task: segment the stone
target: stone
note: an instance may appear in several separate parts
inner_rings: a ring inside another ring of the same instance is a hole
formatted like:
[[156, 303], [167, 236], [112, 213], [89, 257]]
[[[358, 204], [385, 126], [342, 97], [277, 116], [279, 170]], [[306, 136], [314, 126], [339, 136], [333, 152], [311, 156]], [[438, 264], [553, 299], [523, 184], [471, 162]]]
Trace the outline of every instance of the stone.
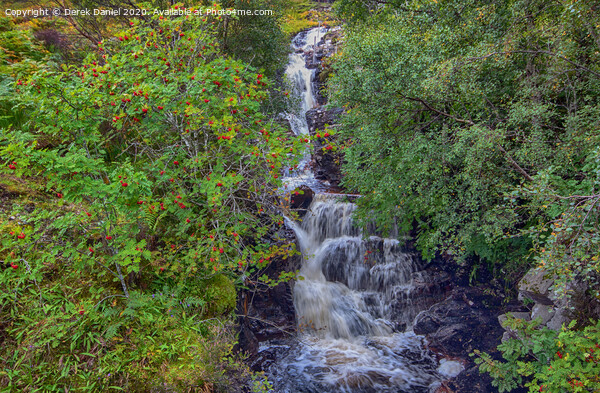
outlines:
[[325, 125], [332, 125], [336, 123], [343, 112], [341, 108], [335, 108], [328, 110], [319, 108], [308, 110], [306, 116], [310, 134], [314, 137], [313, 139], [314, 150], [313, 159], [313, 166], [315, 178], [320, 180], [327, 181], [334, 187], [339, 186], [342, 177], [340, 165], [343, 160], [342, 154], [331, 151], [323, 150], [326, 146], [326, 141], [332, 138], [316, 138], [315, 135], [319, 133], [321, 134], [325, 133]]
[[[468, 354], [475, 349], [486, 351], [493, 350], [500, 341], [503, 331], [496, 314], [482, 303], [487, 300], [488, 296], [482, 294], [474, 288], [458, 288], [454, 289], [450, 297], [443, 301], [418, 314], [415, 320], [413, 329], [416, 334], [426, 335], [429, 342], [429, 347], [437, 350], [445, 355], [467, 359], [469, 358]], [[469, 305], [469, 301], [473, 302], [473, 306]]]
[[509, 340], [510, 339], [514, 339], [518, 338], [515, 334], [508, 331], [505, 331], [502, 336], [501, 341], [503, 343]]
[[501, 326], [505, 328], [504, 324], [508, 318], [509, 315], [516, 319], [523, 319], [527, 321], [531, 321], [531, 317], [529, 312], [510, 312], [512, 313], [502, 314], [498, 316], [498, 320]]
[[[487, 373], [481, 374], [478, 366], [472, 365], [459, 374], [456, 378], [452, 379], [446, 383], [447, 391], [440, 391], [438, 392], [451, 393], [497, 393], [499, 388], [492, 386], [492, 379]], [[513, 390], [512, 393], [526, 393], [522, 390]]]
[[550, 329], [556, 331], [560, 331], [563, 325], [567, 325], [571, 322], [571, 318], [569, 318], [567, 310], [560, 308], [562, 309], [557, 309], [553, 316], [545, 325]]
[[518, 286], [520, 295], [521, 295], [537, 303], [550, 306], [554, 304], [551, 298], [550, 289], [554, 283], [553, 277], [544, 269], [530, 269], [520, 281]]
[[[517, 317], [529, 319], [529, 312], [524, 312], [523, 307], [517, 304], [504, 304], [494, 295], [480, 288], [456, 286], [463, 276], [468, 277], [469, 270], [456, 269], [456, 273], [452, 274], [452, 287], [444, 300], [419, 313], [415, 319], [413, 331], [417, 334], [425, 335], [430, 349], [439, 353], [441, 357], [459, 362], [464, 369], [460, 372], [457, 364], [450, 363], [446, 366], [449, 370], [439, 370], [458, 374], [443, 382], [439, 389], [433, 391], [437, 393], [490, 393], [499, 391], [492, 384], [492, 378], [487, 374], [480, 374], [477, 366], [470, 355], [475, 349], [489, 353], [495, 358], [499, 355], [496, 347], [504, 340], [511, 337], [511, 333], [505, 332], [498, 321], [507, 317], [499, 318], [501, 312], [511, 311]], [[464, 284], [468, 285], [468, 278]]]
[[[292, 295], [292, 281], [282, 282], [275, 286], [265, 289], [259, 286], [255, 287], [247, 281], [248, 288], [240, 292], [238, 299], [237, 312], [239, 316], [240, 334], [239, 346], [235, 349], [249, 353], [251, 363], [258, 354], [260, 343], [271, 340], [289, 338], [295, 333], [297, 326]], [[275, 258], [262, 272], [272, 279], [278, 279], [281, 272], [291, 272], [300, 269], [301, 258], [296, 255], [288, 258]]]
[[249, 327], [245, 320], [240, 323], [240, 329], [238, 339], [237, 349], [242, 350], [250, 355], [254, 355], [258, 353], [259, 343], [256, 337]]
[[438, 368], [437, 371], [445, 377], [454, 378], [464, 370], [464, 366], [460, 362], [446, 359], [442, 359]]
[[532, 309], [531, 316], [531, 320], [540, 319], [543, 326], [550, 321], [555, 315], [555, 311], [553, 307], [538, 303], [536, 303]]
[[295, 192], [291, 192], [290, 199], [290, 208], [298, 211], [299, 215], [302, 216], [304, 215], [312, 202], [315, 193], [311, 188], [305, 185], [301, 185], [294, 191], [300, 191], [297, 196]]
[[531, 321], [531, 316], [529, 312], [511, 312], [506, 314], [502, 314], [498, 316], [498, 321], [501, 326], [506, 330], [503, 335], [501, 341], [504, 342], [510, 338], [518, 338], [518, 332], [517, 332], [505, 325], [505, 323], [508, 319], [509, 315], [516, 319], [522, 319], [526, 321]]
[[566, 284], [565, 292], [571, 296], [561, 295], [561, 292], [553, 290], [554, 278], [548, 272], [542, 269], [532, 269], [519, 281], [519, 294], [520, 298], [524, 297], [534, 301], [535, 303], [532, 310], [532, 319], [541, 319], [543, 325], [555, 331], [559, 331], [563, 325], [567, 324], [573, 319], [570, 310], [581, 308], [581, 304], [578, 305], [576, 299], [590, 299], [585, 294], [588, 288], [586, 283], [582, 280], [574, 280]]

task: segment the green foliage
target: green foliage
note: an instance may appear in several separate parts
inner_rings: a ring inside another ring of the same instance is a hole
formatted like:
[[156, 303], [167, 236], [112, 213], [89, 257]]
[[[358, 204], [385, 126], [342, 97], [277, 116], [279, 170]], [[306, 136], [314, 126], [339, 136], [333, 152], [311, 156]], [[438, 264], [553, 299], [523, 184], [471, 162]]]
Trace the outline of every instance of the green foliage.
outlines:
[[264, 376], [264, 373], [259, 373], [261, 374], [257, 374], [253, 375], [252, 380], [252, 392], [255, 393], [264, 393], [273, 392], [272, 387], [272, 385], [268, 380], [266, 376]]
[[158, 385], [174, 391], [197, 389], [231, 391], [238, 382], [226, 374], [244, 370], [230, 354], [235, 341], [228, 315], [235, 307], [236, 295], [234, 284], [265, 267], [273, 257], [285, 254], [289, 248], [274, 244], [268, 233], [281, 225], [275, 190], [280, 187], [279, 170], [295, 165], [305, 143], [292, 138], [261, 111], [262, 102], [268, 98], [268, 79], [245, 63], [224, 56], [219, 47], [216, 26], [197, 17], [157, 17], [147, 22], [137, 21], [114, 38], [99, 43], [99, 53], [89, 55], [81, 66], [64, 66], [61, 71], [43, 70], [13, 85], [21, 107], [32, 113], [28, 123], [20, 129], [3, 129], [0, 138], [1, 176], [36, 184], [40, 199], [13, 199], [0, 213], [0, 258], [5, 262], [0, 273], [0, 342], [0, 385], [11, 391], [118, 390], [145, 392]]
[[271, 11], [273, 15], [248, 15], [226, 16], [220, 27], [224, 51], [241, 60], [258, 68], [264, 68], [268, 75], [273, 75], [285, 66], [289, 47], [288, 37], [284, 33], [281, 25], [282, 21], [281, 11], [286, 6], [284, 2], [279, 0], [225, 0], [220, 3], [225, 8], [249, 11]]
[[517, 332], [518, 338], [511, 338], [497, 347], [502, 353], [504, 361], [495, 360], [488, 354], [475, 351], [477, 355], [476, 362], [482, 371], [490, 374], [494, 379], [493, 385], [498, 387], [500, 393], [510, 391], [520, 386], [528, 387], [530, 393], [545, 392], [557, 393], [570, 392], [595, 392], [600, 391], [600, 321], [594, 326], [589, 326], [582, 330], [574, 330], [575, 321], [558, 333], [546, 328], [539, 330], [539, 321], [528, 322], [518, 319], [508, 319], [507, 327]]
[[[345, 155], [345, 186], [365, 196], [359, 199], [358, 215], [365, 223], [374, 218], [381, 227], [391, 227], [396, 220], [405, 231], [416, 229], [418, 245], [428, 259], [441, 251], [459, 258], [474, 255], [503, 267], [496, 272], [522, 271], [533, 261], [532, 244], [547, 251], [555, 245], [542, 237], [550, 222], [563, 213], [569, 215], [569, 203], [587, 201], [591, 210], [597, 194], [591, 190], [593, 174], [589, 162], [598, 146], [597, 116], [599, 105], [598, 87], [600, 80], [598, 64], [598, 16], [592, 10], [592, 2], [545, 5], [534, 0], [494, 3], [475, 1], [432, 2], [428, 1], [392, 2], [384, 4], [349, 1], [339, 2], [338, 11], [353, 21], [343, 50], [333, 62], [335, 74], [330, 83], [333, 104], [346, 109], [339, 135]], [[597, 219], [590, 213], [582, 231], [573, 230], [587, 245], [576, 258], [582, 265], [599, 252], [592, 237]], [[587, 272], [595, 270], [594, 266], [576, 271]], [[562, 261], [575, 256], [565, 252]], [[569, 200], [572, 195], [585, 196]]]
[[534, 242], [536, 254], [534, 259], [538, 267], [552, 272], [556, 277], [554, 288], [557, 293], [568, 294], [568, 286], [571, 281], [582, 279], [588, 281], [596, 298], [600, 299], [600, 288], [598, 279], [600, 278], [600, 237], [598, 228], [600, 213], [598, 188], [600, 184], [600, 150], [594, 150], [586, 157], [581, 158], [583, 165], [580, 179], [572, 179], [566, 180], [556, 174], [561, 170], [551, 167], [538, 174], [539, 183], [530, 186], [524, 185], [514, 192], [513, 198], [523, 197], [530, 201], [528, 207], [532, 212], [545, 211], [551, 220], [542, 222], [528, 231]]
[[228, 369], [241, 368], [233, 364], [222, 363], [222, 358], [229, 354], [234, 341], [233, 333], [218, 322], [204, 321], [198, 316], [203, 302], [185, 297], [175, 289], [169, 292], [143, 293], [132, 290], [126, 303], [119, 294], [94, 301], [109, 288], [100, 288], [95, 277], [67, 268], [60, 270], [65, 276], [56, 281], [40, 278], [39, 273], [49, 274], [57, 265], [36, 271], [36, 266], [23, 260], [21, 280], [14, 286], [14, 272], [6, 270], [1, 273], [3, 282], [9, 282], [13, 291], [2, 294], [3, 313], [13, 316], [7, 328], [3, 348], [13, 348], [15, 352], [3, 351], [0, 357], [0, 385], [9, 389], [23, 391], [33, 387], [46, 391], [64, 391], [64, 386], [83, 391], [106, 391], [112, 389], [124, 389], [128, 391], [149, 391], [151, 387], [166, 384], [174, 389], [186, 390], [191, 386], [201, 386], [207, 383], [224, 387], [230, 384], [224, 376]]
[[39, 45], [25, 26], [15, 24], [13, 20], [4, 16], [0, 16], [0, 127], [6, 128], [13, 124], [18, 125], [22, 123], [24, 119], [24, 113], [20, 110], [15, 110], [13, 107], [17, 104], [14, 100], [14, 83], [17, 79], [26, 77], [41, 67], [43, 61], [48, 53]]
[[[237, 298], [235, 288], [232, 282], [223, 274], [217, 274], [206, 280], [200, 284], [198, 295], [205, 299], [208, 304], [207, 305], [206, 315], [209, 316], [225, 314], [234, 310]], [[191, 295], [195, 292], [191, 291]]]
[[[533, 263], [555, 278], [554, 291], [566, 295], [572, 281], [584, 281], [589, 289], [587, 303], [600, 299], [598, 278], [600, 274], [598, 227], [599, 150], [600, 80], [600, 21], [594, 2], [549, 3], [536, 0], [519, 0], [507, 2], [467, 1], [393, 1], [389, 2], [342, 0], [337, 3], [337, 12], [351, 23], [343, 50], [333, 62], [334, 76], [330, 81], [333, 104], [346, 109], [337, 135], [345, 155], [345, 186], [362, 195], [357, 213], [364, 225], [374, 219], [382, 228], [390, 228], [396, 221], [405, 232], [416, 230], [418, 245], [428, 259], [441, 252], [459, 259], [474, 255], [496, 267], [496, 274], [515, 280]], [[480, 371], [489, 373], [502, 393], [524, 385], [532, 392], [600, 391], [598, 347], [600, 324], [581, 320], [593, 326], [575, 330], [573, 325], [559, 333], [539, 328], [539, 324], [513, 320], [510, 326], [519, 336], [499, 346], [505, 361], [499, 361], [486, 354], [479, 354]]]
[[39, 67], [39, 62], [43, 60], [48, 53], [42, 49], [40, 44], [36, 42], [26, 25], [18, 25], [10, 18], [3, 15], [0, 18], [0, 74], [4, 77], [9, 76], [16, 77], [20, 74], [29, 73], [35, 70]]

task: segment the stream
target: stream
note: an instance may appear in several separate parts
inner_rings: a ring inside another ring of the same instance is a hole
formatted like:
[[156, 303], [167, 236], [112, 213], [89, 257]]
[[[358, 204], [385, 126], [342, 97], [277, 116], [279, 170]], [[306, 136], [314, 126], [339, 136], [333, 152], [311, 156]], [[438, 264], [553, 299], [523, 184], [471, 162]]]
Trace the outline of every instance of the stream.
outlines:
[[[307, 213], [301, 222], [286, 220], [287, 224], [295, 233], [303, 257], [299, 277], [293, 288], [293, 299], [298, 325], [297, 339], [286, 342], [266, 342], [261, 344], [260, 351], [268, 350], [278, 352], [277, 360], [266, 370], [276, 392], [366, 392], [433, 392], [440, 386], [440, 382], [459, 373], [462, 368], [458, 362], [439, 360], [426, 347], [425, 338], [412, 332], [412, 322], [420, 310], [412, 295], [414, 273], [423, 268], [422, 260], [397, 239], [381, 237], [376, 231], [365, 234], [352, 222], [352, 214], [356, 206], [338, 194], [327, 193], [327, 186], [315, 179], [310, 166], [311, 155], [307, 154], [296, 172], [287, 174], [285, 181], [289, 189], [303, 185], [309, 186], [316, 194]], [[286, 74], [291, 81], [301, 106], [295, 113], [286, 115], [295, 134], [309, 134], [306, 112], [317, 105], [313, 89], [314, 70], [306, 68], [305, 53], [327, 33], [325, 28], [313, 28], [294, 37]]]
[[[315, 107], [317, 104], [313, 90], [313, 81], [315, 70], [306, 68], [305, 52], [313, 47], [314, 42], [319, 42], [326, 32], [325, 28], [319, 27], [300, 33], [293, 38], [292, 43], [292, 48], [293, 52], [289, 55], [288, 65], [285, 71], [286, 76], [292, 85], [292, 95], [298, 99], [298, 107], [285, 115], [290, 124], [292, 131], [297, 135], [309, 135], [309, 129], [306, 112]], [[319, 181], [315, 178], [314, 173], [309, 166], [311, 159], [311, 152], [307, 151], [294, 172], [285, 174], [284, 181], [288, 189], [293, 189], [301, 185], [305, 185], [316, 191], [325, 191], [326, 187]]]

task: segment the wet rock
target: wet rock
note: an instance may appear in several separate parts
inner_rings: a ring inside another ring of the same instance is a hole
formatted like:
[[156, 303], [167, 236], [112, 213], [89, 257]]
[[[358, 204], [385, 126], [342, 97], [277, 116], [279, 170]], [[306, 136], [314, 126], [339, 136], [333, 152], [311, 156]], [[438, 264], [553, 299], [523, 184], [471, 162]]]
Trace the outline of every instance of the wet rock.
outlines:
[[250, 363], [250, 366], [253, 371], [258, 372], [265, 371], [269, 369], [271, 365], [279, 359], [283, 358], [288, 355], [292, 346], [296, 344], [293, 339], [287, 339], [285, 340], [273, 340], [270, 345], [259, 349], [258, 353], [253, 356]]
[[412, 282], [414, 287], [412, 291], [413, 303], [417, 309], [424, 310], [428, 308], [432, 305], [443, 300], [452, 287], [452, 278], [450, 274], [434, 266], [435, 267], [428, 267], [424, 270], [414, 273]]
[[415, 318], [414, 333], [426, 335], [432, 348], [436, 348], [443, 353], [455, 357], [464, 357], [475, 349], [486, 351], [494, 348], [500, 341], [503, 331], [496, 316], [481, 302], [487, 297], [474, 288], [456, 288], [448, 299], [434, 305], [427, 310], [422, 312]]
[[[248, 290], [243, 291], [238, 298], [237, 312], [240, 317], [240, 340], [236, 349], [247, 353], [252, 357], [257, 356], [260, 343], [265, 341], [277, 339], [286, 338], [295, 333], [296, 329], [296, 321], [292, 295], [292, 288], [293, 282], [283, 282], [273, 287], [265, 289], [263, 285], [259, 284], [255, 286], [252, 281], [247, 281]], [[281, 272], [289, 272], [299, 270], [301, 261], [299, 256], [294, 256], [285, 259], [281, 258], [275, 259], [261, 274], [265, 274], [272, 279], [278, 279]]]
[[[306, 116], [309, 128], [309, 132], [313, 137], [314, 152], [313, 157], [313, 167], [316, 179], [327, 181], [333, 185], [338, 186], [342, 178], [340, 167], [342, 159], [342, 154], [325, 149], [333, 139], [332, 137], [325, 137], [326, 125], [331, 125], [336, 123], [342, 112], [342, 108], [336, 108], [328, 110], [317, 108], [307, 111]], [[322, 137], [315, 137], [319, 135]]]
[[455, 377], [463, 371], [464, 367], [461, 362], [446, 359], [442, 359], [438, 368], [437, 369], [438, 373], [442, 374], [444, 376], [452, 378]]
[[247, 318], [243, 319], [240, 325], [240, 330], [238, 338], [238, 344], [239, 348], [249, 354], [257, 354], [259, 347], [259, 342], [257, 338], [249, 327], [248, 320]]
[[299, 193], [292, 192], [290, 199], [290, 208], [298, 211], [299, 215], [302, 216], [307, 212], [307, 210], [312, 202], [314, 195], [314, 191], [309, 187], [305, 185], [300, 185], [296, 191], [299, 191]]
[[451, 277], [448, 273], [430, 268], [412, 273], [411, 278], [411, 289], [404, 292], [400, 290], [392, 292], [389, 298], [390, 304], [390, 313], [389, 320], [395, 324], [397, 330], [403, 331], [412, 326], [416, 316], [422, 311], [443, 300], [446, 296], [451, 284]]
[[425, 335], [429, 343], [429, 347], [443, 356], [455, 359], [466, 365], [464, 370], [457, 377], [445, 382], [444, 386], [448, 391], [456, 393], [485, 393], [498, 391], [491, 384], [491, 378], [486, 374], [481, 374], [469, 355], [476, 349], [490, 353], [496, 352], [496, 346], [500, 344], [504, 331], [498, 320], [498, 316], [501, 312], [499, 306], [492, 296], [484, 294], [482, 289], [455, 287], [446, 299], [421, 312], [415, 319], [414, 328], [414, 333]]
[[[470, 366], [459, 374], [456, 378], [452, 379], [445, 384], [446, 390], [438, 390], [438, 392], [442, 393], [494, 393], [498, 392], [498, 388], [493, 386], [491, 377], [487, 374], [480, 374], [478, 367], [470, 363]], [[525, 393], [527, 390], [517, 389], [510, 392], [512, 393]]]
[[323, 38], [317, 43], [317, 47], [307, 53], [307, 68], [315, 69], [315, 73], [313, 81], [313, 88], [317, 102], [320, 105], [327, 103], [327, 80], [333, 72], [330, 62], [323, 61], [337, 53], [339, 45], [341, 44], [342, 31], [341, 27], [336, 27], [329, 30]]
[[326, 125], [330, 125], [334, 124], [338, 121], [339, 117], [343, 111], [341, 108], [324, 109], [322, 108], [314, 108], [306, 112], [306, 116], [310, 134], [315, 135], [319, 131], [325, 131]]

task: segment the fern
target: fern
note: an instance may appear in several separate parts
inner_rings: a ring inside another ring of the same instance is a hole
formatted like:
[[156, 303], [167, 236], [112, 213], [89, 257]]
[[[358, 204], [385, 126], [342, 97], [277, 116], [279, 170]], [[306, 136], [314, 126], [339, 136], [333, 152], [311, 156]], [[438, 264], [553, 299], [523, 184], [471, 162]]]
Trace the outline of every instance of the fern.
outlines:
[[105, 330], [104, 334], [104, 338], [108, 340], [109, 340], [116, 336], [119, 329], [122, 325], [121, 321], [111, 325]]
[[168, 213], [167, 211], [161, 212], [155, 209], [147, 208], [149, 209], [145, 209], [144, 223], [154, 234], [157, 230], [158, 226], [162, 219], [166, 217]]

